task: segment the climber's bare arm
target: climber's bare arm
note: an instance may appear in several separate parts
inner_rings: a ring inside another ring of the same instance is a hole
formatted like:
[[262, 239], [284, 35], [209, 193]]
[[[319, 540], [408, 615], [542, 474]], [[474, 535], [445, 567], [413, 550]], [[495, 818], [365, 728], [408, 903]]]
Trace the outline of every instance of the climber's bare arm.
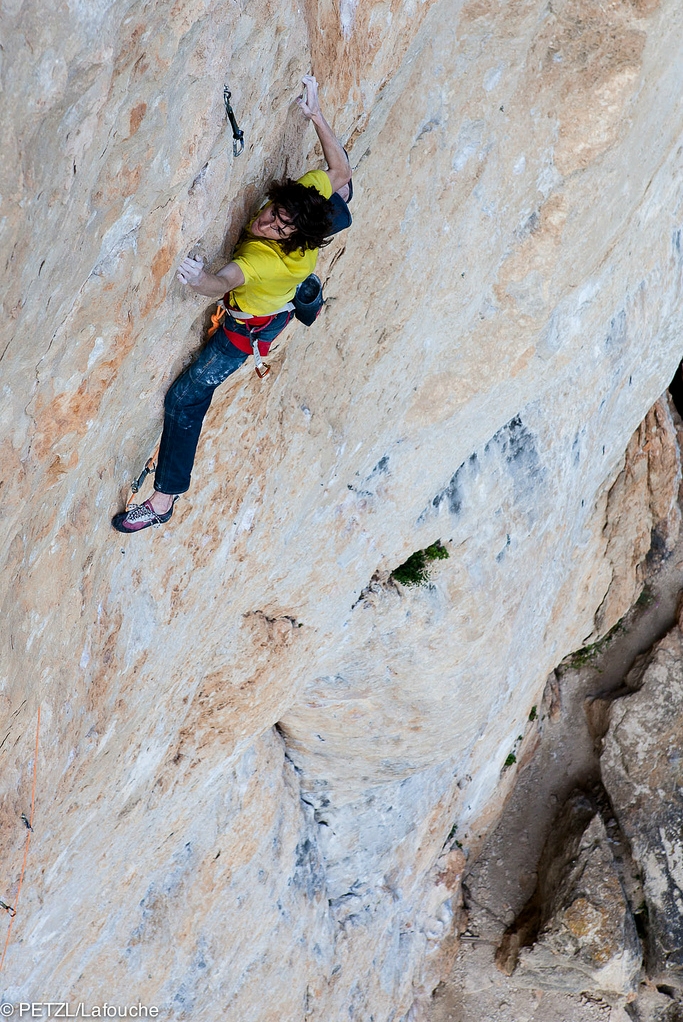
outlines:
[[331, 182], [333, 193], [343, 187], [351, 178], [351, 169], [344, 149], [321, 112], [318, 95], [318, 85], [316, 79], [312, 76], [304, 76], [302, 80], [305, 87], [305, 94], [297, 100], [299, 107], [306, 118], [312, 122], [319, 138], [328, 167], [327, 172]]
[[215, 274], [207, 273], [204, 269], [203, 260], [187, 257], [181, 264], [177, 273], [178, 280], [189, 286], [197, 293], [207, 297], [216, 299], [220, 298], [227, 292], [244, 284], [245, 280], [242, 270], [235, 262], [230, 262]]

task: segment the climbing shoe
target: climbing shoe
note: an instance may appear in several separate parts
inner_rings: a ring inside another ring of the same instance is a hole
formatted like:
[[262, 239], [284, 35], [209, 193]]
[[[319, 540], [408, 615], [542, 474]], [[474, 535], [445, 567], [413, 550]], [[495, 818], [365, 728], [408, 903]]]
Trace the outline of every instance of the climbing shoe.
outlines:
[[155, 512], [149, 499], [140, 505], [133, 504], [127, 511], [116, 514], [112, 519], [112, 525], [115, 530], [124, 533], [133, 533], [147, 528], [151, 526], [159, 526], [168, 522], [172, 515], [175, 502], [178, 498], [174, 496], [174, 501], [168, 512], [161, 514]]

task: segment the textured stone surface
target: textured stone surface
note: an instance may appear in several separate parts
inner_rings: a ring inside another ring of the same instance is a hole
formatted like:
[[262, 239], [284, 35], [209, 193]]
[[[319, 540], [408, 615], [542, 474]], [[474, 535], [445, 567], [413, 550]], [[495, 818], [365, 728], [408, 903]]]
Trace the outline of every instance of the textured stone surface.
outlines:
[[631, 439], [627, 448], [623, 468], [609, 492], [605, 533], [607, 540], [606, 558], [613, 564], [613, 575], [607, 594], [596, 616], [596, 635], [605, 634], [635, 602], [642, 588], [646, 558], [665, 558], [673, 549], [679, 533], [681, 514], [677, 499], [681, 478], [679, 443], [671, 410], [665, 397], [655, 404]]
[[[634, 567], [609, 548], [607, 503], [630, 438], [670, 380], [682, 354], [681, 12], [675, 3], [458, 3], [273, 5], [96, 2], [40, 8], [4, 0], [2, 66], [1, 241], [5, 264], [2, 364], [3, 750], [1, 855], [6, 871], [0, 898], [15, 897], [30, 790], [36, 708], [42, 706], [35, 833], [3, 976], [7, 999], [149, 1000], [198, 1019], [400, 1019], [438, 979], [442, 944], [459, 912], [459, 870], [440, 858], [453, 826], [466, 849], [474, 848], [497, 813], [514, 770], [500, 774], [551, 669], [590, 634], [613, 578], [631, 587]], [[324, 253], [328, 306], [312, 330], [291, 329], [264, 385], [246, 368], [217, 397], [206, 423], [192, 488], [168, 528], [130, 540], [114, 536], [107, 521], [155, 444], [164, 389], [200, 343], [206, 307], [173, 279], [176, 263], [194, 246], [218, 266], [271, 175], [316, 164], [312, 137], [289, 102], [310, 67], [324, 83], [323, 98], [355, 167], [354, 229]], [[431, 589], [363, 591], [438, 537], [451, 555], [435, 567]], [[225, 79], [248, 142], [236, 162], [221, 117]]]
[[497, 963], [508, 975], [513, 974], [516, 985], [578, 993], [588, 991], [627, 995], [635, 992], [642, 963], [642, 952], [634, 920], [613, 855], [604, 822], [596, 805], [581, 792], [573, 796], [562, 809], [540, 862], [538, 887], [528, 906], [506, 934], [497, 954]]
[[629, 1006], [629, 1017], [637, 1022], [680, 1022], [683, 1017], [683, 1008], [680, 1001], [667, 994], [658, 991], [656, 987], [652, 986], [641, 988], [637, 1001]]
[[683, 639], [677, 626], [655, 647], [642, 677], [642, 688], [614, 704], [601, 762], [605, 784], [623, 829], [631, 843], [634, 858], [642, 870], [644, 890], [648, 909], [648, 972], [659, 981], [683, 988], [683, 876], [681, 872], [683, 813], [680, 760], [683, 729]]

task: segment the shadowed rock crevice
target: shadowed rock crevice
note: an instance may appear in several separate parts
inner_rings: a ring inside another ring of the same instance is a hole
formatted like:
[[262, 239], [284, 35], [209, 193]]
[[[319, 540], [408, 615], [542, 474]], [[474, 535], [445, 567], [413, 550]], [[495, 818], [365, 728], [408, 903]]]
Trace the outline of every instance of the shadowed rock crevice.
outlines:
[[601, 759], [602, 774], [621, 825], [631, 844], [633, 855], [641, 870], [649, 920], [647, 947], [648, 973], [657, 983], [670, 985], [683, 993], [683, 831], [683, 812], [681, 758], [681, 736], [683, 732], [683, 642], [680, 625], [676, 625], [654, 648], [639, 672], [637, 691], [613, 704]]
[[575, 792], [561, 808], [540, 859], [536, 892], [506, 933], [496, 953], [496, 964], [519, 985], [578, 993], [588, 990], [627, 995], [636, 989], [642, 962], [642, 953], [635, 915], [643, 919], [643, 895], [628, 849], [601, 785], [595, 785], [591, 792]]

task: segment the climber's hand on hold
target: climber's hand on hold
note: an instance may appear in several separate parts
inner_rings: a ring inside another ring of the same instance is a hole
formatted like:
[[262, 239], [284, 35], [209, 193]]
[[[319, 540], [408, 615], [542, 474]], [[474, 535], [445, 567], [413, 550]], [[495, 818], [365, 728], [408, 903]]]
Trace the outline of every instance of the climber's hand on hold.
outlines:
[[304, 94], [296, 100], [304, 116], [309, 120], [321, 114], [321, 110], [318, 95], [318, 83], [314, 76], [310, 75], [306, 75], [302, 79], [305, 89]]
[[243, 285], [245, 281], [243, 272], [237, 263], [231, 262], [215, 273], [207, 273], [204, 267], [203, 259], [199, 258], [187, 257], [181, 264], [177, 272], [177, 280], [191, 287], [197, 293], [204, 296], [217, 299], [222, 297], [225, 293]]
[[303, 96], [298, 98], [297, 102], [304, 116], [311, 121], [319, 138], [328, 167], [327, 173], [331, 183], [332, 191], [336, 192], [349, 182], [352, 174], [347, 155], [321, 111], [318, 96], [318, 83], [313, 75], [306, 75], [302, 80], [305, 87], [305, 92]]
[[188, 257], [183, 260], [177, 272], [177, 279], [182, 283], [195, 287], [200, 285], [204, 276], [204, 264], [203, 259]]

